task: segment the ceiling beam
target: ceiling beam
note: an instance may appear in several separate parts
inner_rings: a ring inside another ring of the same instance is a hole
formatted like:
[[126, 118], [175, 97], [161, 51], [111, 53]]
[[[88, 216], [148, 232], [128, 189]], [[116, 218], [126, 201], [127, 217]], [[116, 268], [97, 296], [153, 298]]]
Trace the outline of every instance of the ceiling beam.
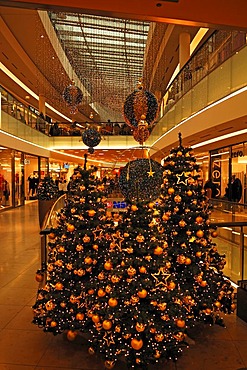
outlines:
[[60, 11], [68, 11], [124, 18], [161, 22], [191, 26], [196, 26], [214, 28], [229, 28], [247, 30], [246, 16], [247, 12], [247, 0], [207, 0], [203, 1], [193, 0], [178, 0], [178, 2], [172, 2], [168, 0], [127, 0], [123, 1], [107, 0], [82, 0], [69, 0], [71, 1], [64, 0], [1, 0], [1, 5], [5, 6], [20, 7], [34, 9], [42, 9]]

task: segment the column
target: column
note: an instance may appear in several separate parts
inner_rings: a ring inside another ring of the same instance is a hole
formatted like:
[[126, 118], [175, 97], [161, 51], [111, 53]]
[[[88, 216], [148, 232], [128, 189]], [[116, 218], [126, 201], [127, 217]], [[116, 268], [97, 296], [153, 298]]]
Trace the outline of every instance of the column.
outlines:
[[182, 68], [190, 58], [190, 34], [185, 32], [179, 34], [179, 57], [180, 71]]
[[43, 94], [39, 94], [39, 110], [40, 114], [42, 112], [45, 118], [46, 114], [45, 100], [46, 102], [45, 97]]

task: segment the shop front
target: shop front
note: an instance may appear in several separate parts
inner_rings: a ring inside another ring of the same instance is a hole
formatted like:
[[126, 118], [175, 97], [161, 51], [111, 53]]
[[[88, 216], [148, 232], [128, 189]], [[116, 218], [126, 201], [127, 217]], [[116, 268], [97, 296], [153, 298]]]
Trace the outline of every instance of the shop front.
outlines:
[[238, 144], [232, 146], [224, 147], [210, 152], [210, 156], [209, 174], [217, 187], [217, 197], [227, 200], [237, 202], [243, 203], [247, 203], [247, 181], [246, 177], [247, 169], [247, 143], [246, 142]]
[[[23, 206], [26, 200], [36, 199], [36, 192], [39, 181], [46, 175], [49, 173], [49, 163], [48, 158], [44, 158], [30, 155], [26, 153], [1, 146], [0, 149], [0, 211], [13, 207]], [[30, 179], [33, 179], [32, 186]]]

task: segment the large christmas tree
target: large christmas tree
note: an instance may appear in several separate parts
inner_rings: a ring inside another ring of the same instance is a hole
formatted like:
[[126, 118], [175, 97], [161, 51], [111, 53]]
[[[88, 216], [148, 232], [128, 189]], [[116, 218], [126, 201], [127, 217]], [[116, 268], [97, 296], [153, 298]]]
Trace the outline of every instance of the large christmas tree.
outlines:
[[110, 248], [101, 261], [101, 270], [97, 278], [91, 279], [91, 289], [95, 292], [90, 298], [93, 325], [90, 352], [100, 351], [104, 356], [106, 369], [112, 369], [119, 358], [124, 356], [129, 368], [147, 370], [148, 364], [159, 362], [162, 358], [176, 360], [186, 344], [188, 329], [198, 322], [224, 325], [219, 312], [230, 313], [235, 308], [232, 302], [233, 292], [230, 282], [224, 279], [222, 272], [225, 261], [218, 251], [211, 237], [216, 235], [216, 231], [210, 229], [209, 217], [210, 213], [208, 200], [198, 182], [198, 166], [190, 148], [183, 148], [180, 137], [179, 147], [174, 149], [165, 161], [164, 169], [164, 183], [161, 189], [161, 195], [159, 201], [142, 201], [132, 202], [115, 228]]
[[39, 289], [36, 302], [33, 307], [34, 313], [34, 317], [33, 322], [41, 327], [46, 331], [58, 334], [68, 330], [67, 335], [69, 339], [74, 339], [77, 330], [82, 331], [87, 331], [87, 327], [91, 325], [91, 319], [87, 314], [88, 309], [86, 304], [87, 296], [94, 292], [87, 288], [87, 283], [91, 276], [97, 275], [97, 267], [102, 257], [101, 249], [106, 248], [108, 242], [107, 238], [108, 230], [111, 225], [111, 221], [107, 219], [106, 212], [106, 203], [107, 199], [104, 193], [104, 187], [96, 177], [96, 168], [86, 169], [86, 156], [84, 168], [79, 167], [75, 169], [70, 185], [69, 192], [65, 206], [60, 212], [58, 216], [58, 226], [52, 229], [48, 237], [48, 253], [47, 278], [44, 286]]

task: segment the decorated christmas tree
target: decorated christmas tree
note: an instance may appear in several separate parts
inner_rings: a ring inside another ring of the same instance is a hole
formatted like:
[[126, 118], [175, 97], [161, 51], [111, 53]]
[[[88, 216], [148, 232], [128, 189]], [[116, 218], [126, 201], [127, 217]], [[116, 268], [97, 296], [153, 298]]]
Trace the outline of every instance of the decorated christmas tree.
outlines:
[[46, 176], [40, 181], [37, 190], [37, 196], [38, 200], [54, 200], [58, 198], [59, 194], [57, 185], [55, 183], [50, 176]]
[[[233, 292], [230, 282], [224, 279], [222, 272], [225, 263], [224, 258], [217, 251], [216, 246], [211, 237], [216, 235], [216, 231], [210, 229], [209, 217], [210, 213], [208, 200], [198, 182], [198, 166], [190, 148], [182, 148], [181, 137], [179, 147], [173, 150], [165, 162], [164, 183], [161, 189], [161, 195], [159, 201], [143, 200], [139, 181], [136, 203], [133, 198], [127, 210], [122, 216], [115, 229], [109, 251], [102, 258], [97, 279], [91, 278], [91, 288], [94, 292], [89, 299], [94, 326], [91, 330], [93, 336], [89, 350], [92, 354], [96, 351], [103, 353], [106, 369], [112, 369], [119, 358], [124, 357], [130, 369], [147, 369], [149, 364], [156, 363], [162, 360], [177, 360], [182, 353], [183, 348], [188, 346], [188, 330], [198, 322], [224, 325], [220, 312], [231, 313], [235, 308], [232, 302]], [[148, 174], [155, 174], [152, 169]], [[142, 177], [147, 174], [143, 170]], [[148, 194], [144, 186], [144, 193]]]
[[176, 327], [180, 328], [179, 333], [174, 333], [181, 342], [188, 328], [194, 326], [196, 322], [224, 325], [221, 313], [231, 313], [235, 308], [233, 301], [233, 289], [229, 281], [224, 278], [223, 273], [225, 262], [225, 256], [219, 253], [213, 239], [217, 234], [216, 230], [211, 228], [209, 218], [211, 211], [208, 198], [204, 195], [204, 191], [198, 181], [199, 177], [199, 168], [191, 148], [182, 146], [181, 134], [178, 147], [172, 150], [164, 162], [164, 181], [161, 194], [160, 220], [167, 238], [167, 246], [166, 251], [167, 257], [166, 270], [174, 284], [174, 289], [164, 291], [164, 297], [167, 303], [165, 314], [170, 318], [167, 322], [173, 331]]
[[[167, 242], [156, 220], [158, 213], [155, 209], [155, 202], [149, 202], [137, 202], [130, 205], [119, 221], [112, 236], [113, 240], [110, 244], [110, 248], [104, 256], [101, 266], [101, 270], [97, 278], [92, 280], [91, 289], [95, 291], [91, 298], [90, 305], [92, 309], [92, 320], [94, 324], [92, 331], [93, 336], [91, 341], [90, 352], [100, 351], [104, 356], [106, 369], [114, 368], [116, 361], [124, 355], [129, 368], [146, 369], [149, 362], [156, 362], [161, 355], [165, 333], [164, 329], [167, 325], [164, 314], [167, 303], [164, 299], [159, 297], [165, 285], [172, 289], [174, 283], [165, 269], [166, 263], [166, 254]], [[166, 351], [169, 357], [172, 349], [172, 343], [168, 343]]]
[[45, 227], [46, 219], [51, 208], [54, 203], [59, 196], [59, 194], [58, 187], [50, 176], [46, 176], [39, 182], [37, 190], [38, 205], [39, 219], [40, 228], [41, 228]]
[[[120, 186], [123, 190], [129, 203], [127, 211], [122, 213], [113, 233], [108, 250], [101, 263], [101, 270], [96, 279], [91, 279], [91, 289], [95, 292], [90, 298], [90, 303], [93, 323], [91, 345], [89, 350], [92, 354], [97, 351], [103, 354], [105, 367], [111, 370], [118, 359], [124, 356], [129, 368], [146, 369], [148, 364], [157, 362], [165, 350], [167, 357], [173, 356], [173, 345], [177, 340], [172, 337], [180, 331], [175, 323], [176, 331], [169, 340], [164, 349], [164, 342], [170, 329], [165, 312], [167, 301], [162, 295], [163, 288], [171, 290], [174, 288], [174, 283], [166, 269], [167, 257], [166, 253], [167, 243], [163, 228], [157, 221], [159, 213], [156, 209], [156, 199], [160, 192], [160, 170], [162, 181], [163, 169], [157, 162], [148, 159], [140, 159], [127, 164], [126, 168], [122, 170], [120, 177]], [[156, 178], [156, 182], [150, 187], [150, 182]]]
[[48, 236], [48, 253], [47, 278], [43, 287], [38, 290], [37, 299], [33, 307], [34, 315], [33, 322], [44, 329], [47, 332], [51, 332], [55, 335], [67, 331], [67, 336], [70, 341], [75, 338], [77, 331], [87, 331], [87, 326], [91, 324], [91, 319], [87, 314], [88, 308], [86, 303], [88, 295], [93, 294], [92, 290], [88, 289], [88, 281], [95, 273], [97, 276], [97, 266], [102, 258], [100, 250], [105, 248], [108, 242], [107, 238], [109, 225], [110, 226], [112, 222], [107, 220], [106, 211], [106, 198], [104, 195], [104, 187], [96, 177], [96, 168], [86, 169], [86, 155], [84, 168], [79, 167], [75, 169], [70, 186], [70, 190], [67, 198], [65, 207], [59, 212], [57, 223], [57, 227], [53, 228]]

